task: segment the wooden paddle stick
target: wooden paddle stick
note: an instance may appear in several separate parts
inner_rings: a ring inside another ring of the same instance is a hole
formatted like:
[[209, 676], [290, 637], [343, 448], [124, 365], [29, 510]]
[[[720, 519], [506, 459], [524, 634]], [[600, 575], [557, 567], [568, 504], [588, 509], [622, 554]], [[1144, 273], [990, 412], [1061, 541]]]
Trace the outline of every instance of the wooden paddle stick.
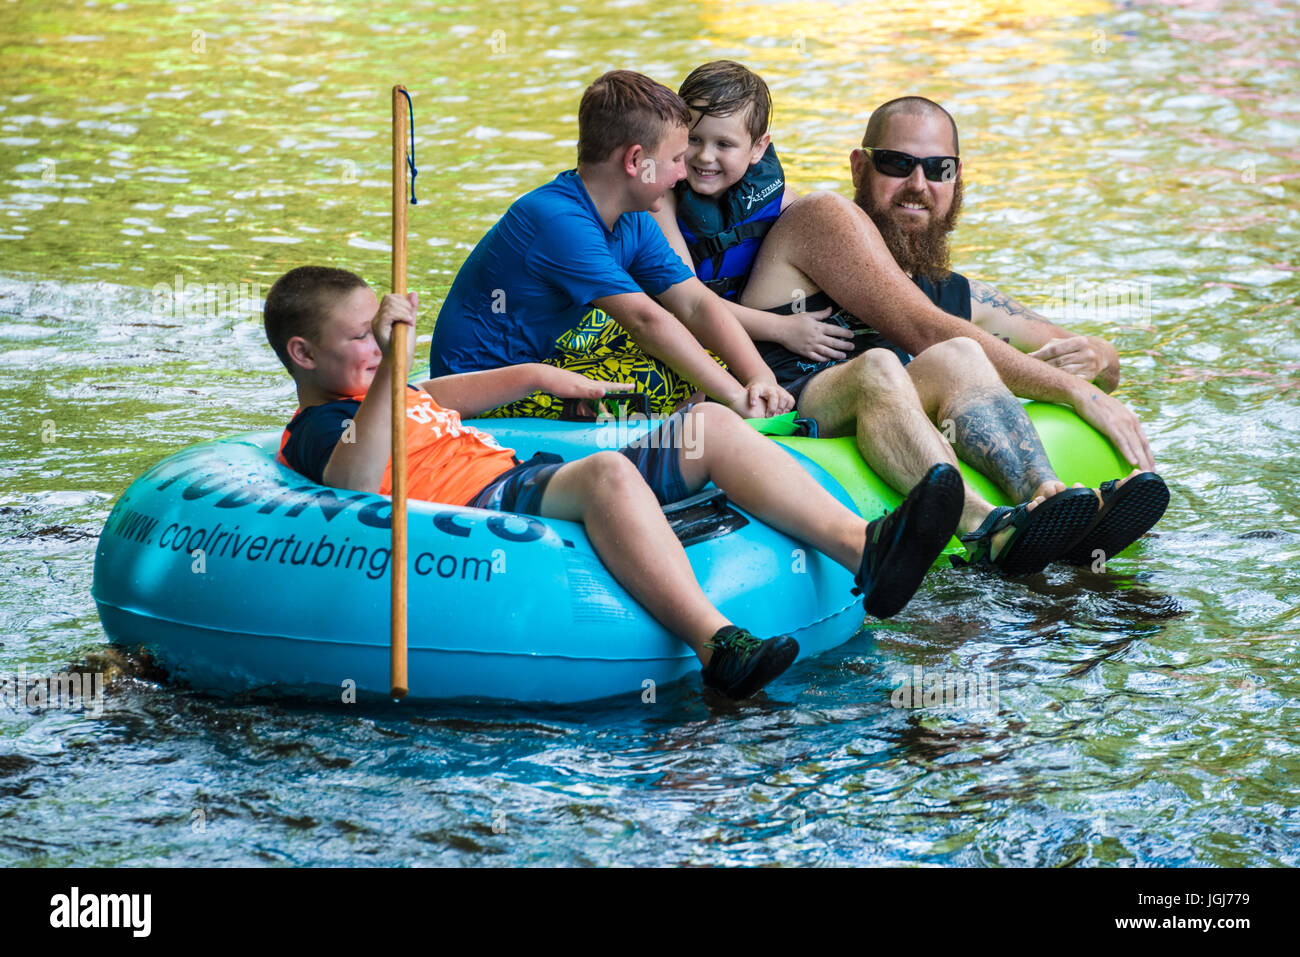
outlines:
[[[401, 699], [408, 694], [407, 661], [407, 464], [405, 433], [405, 394], [407, 375], [407, 325], [395, 324], [392, 328], [391, 348], [392, 364], [392, 523], [391, 571], [392, 575], [390, 674], [390, 690], [393, 699]], [[393, 152], [392, 181], [392, 290], [394, 294], [406, 296], [406, 232], [408, 109], [404, 87], [396, 84], [392, 91], [392, 138]]]

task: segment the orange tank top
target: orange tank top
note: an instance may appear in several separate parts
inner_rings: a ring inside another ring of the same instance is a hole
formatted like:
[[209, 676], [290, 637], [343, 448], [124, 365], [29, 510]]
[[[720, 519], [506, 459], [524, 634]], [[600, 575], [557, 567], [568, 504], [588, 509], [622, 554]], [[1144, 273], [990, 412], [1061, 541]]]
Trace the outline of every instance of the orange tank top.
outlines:
[[[409, 387], [406, 391], [406, 432], [409, 497], [453, 505], [464, 505], [494, 478], [515, 465], [513, 450], [501, 447], [491, 436], [473, 427], [463, 424], [457, 411], [441, 408], [424, 389]], [[392, 463], [390, 455], [381, 480], [379, 494], [392, 494]], [[289, 439], [290, 433], [286, 427], [280, 445], [281, 451]], [[358, 403], [364, 399], [365, 393], [346, 397]], [[289, 465], [281, 453], [277, 458], [282, 464]], [[294, 418], [304, 410], [299, 407]]]

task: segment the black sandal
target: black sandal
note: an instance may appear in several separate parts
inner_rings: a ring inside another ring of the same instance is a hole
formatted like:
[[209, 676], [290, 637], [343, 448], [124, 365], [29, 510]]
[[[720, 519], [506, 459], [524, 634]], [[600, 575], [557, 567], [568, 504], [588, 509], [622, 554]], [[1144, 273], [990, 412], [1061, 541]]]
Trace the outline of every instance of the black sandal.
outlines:
[[[995, 507], [978, 528], [960, 538], [962, 542], [974, 546], [965, 564], [975, 565], [991, 564], [1007, 575], [1017, 576], [1037, 573], [1069, 552], [1087, 531], [1098, 511], [1098, 497], [1091, 488], [1070, 488], [1050, 497], [1031, 510], [1024, 504], [1013, 507]], [[1009, 526], [1015, 529], [996, 559], [991, 557], [992, 537]], [[962, 559], [954, 559], [955, 565]]]
[[1170, 499], [1168, 487], [1158, 475], [1152, 472], [1144, 472], [1132, 477], [1121, 486], [1117, 480], [1104, 481], [1099, 488], [1102, 499], [1101, 506], [1077, 543], [1071, 547], [1063, 557], [1064, 561], [1077, 565], [1090, 565], [1099, 557], [1103, 563], [1115, 557], [1154, 526], [1164, 514]]

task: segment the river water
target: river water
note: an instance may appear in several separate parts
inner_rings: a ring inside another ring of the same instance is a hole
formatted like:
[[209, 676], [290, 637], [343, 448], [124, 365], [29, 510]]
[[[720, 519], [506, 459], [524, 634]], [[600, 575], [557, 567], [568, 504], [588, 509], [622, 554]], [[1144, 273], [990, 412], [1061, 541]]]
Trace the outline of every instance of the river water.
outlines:
[[[361, 3], [48, 4], [24, 0], [0, 8], [0, 550], [0, 676], [81, 668], [109, 675], [99, 713], [0, 702], [0, 864], [532, 864], [1293, 865], [1298, 864], [1297, 598], [1300, 358], [1296, 324], [1300, 159], [1300, 20], [1285, 2], [904, 2], [892, 10], [842, 3], [481, 3], [469, 9], [414, 1], [377, 13]], [[1114, 340], [1125, 364], [1120, 396], [1142, 415], [1174, 499], [1159, 531], [1102, 576], [1061, 568], [1019, 583], [977, 573], [935, 572], [902, 617], [790, 670], [757, 701], [719, 705], [688, 680], [656, 696], [581, 708], [335, 708], [211, 698], [173, 686], [108, 650], [90, 595], [95, 539], [117, 495], [154, 461], [200, 439], [280, 425], [294, 409], [291, 386], [262, 337], [257, 299], [284, 270], [310, 261], [337, 264], [388, 282], [388, 86], [402, 81], [414, 92], [420, 205], [410, 212], [410, 286], [425, 297], [422, 357], [440, 298], [471, 246], [516, 196], [572, 165], [579, 94], [605, 68], [638, 68], [673, 86], [696, 64], [717, 57], [739, 58], [768, 78], [776, 100], [773, 133], [795, 187], [848, 190], [846, 158], [874, 104], [913, 91], [947, 104], [961, 124], [967, 192], [953, 263], [1070, 326]], [[891, 693], [915, 668], [997, 680], [994, 708], [892, 708]], [[215, 285], [177, 310], [175, 285]], [[220, 295], [232, 283], [253, 302]]]

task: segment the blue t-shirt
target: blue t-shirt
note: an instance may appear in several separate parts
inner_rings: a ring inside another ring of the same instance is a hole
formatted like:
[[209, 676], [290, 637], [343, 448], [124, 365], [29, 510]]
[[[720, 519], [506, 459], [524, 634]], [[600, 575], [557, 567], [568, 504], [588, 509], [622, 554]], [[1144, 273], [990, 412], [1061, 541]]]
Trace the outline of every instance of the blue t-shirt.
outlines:
[[438, 316], [431, 347], [431, 377], [540, 361], [555, 354], [557, 340], [577, 325], [595, 298], [631, 292], [657, 293], [694, 276], [669, 245], [648, 212], [623, 213], [610, 231], [606, 228], [576, 170], [570, 170], [516, 200], [494, 227], [481, 239], [459, 271]]

